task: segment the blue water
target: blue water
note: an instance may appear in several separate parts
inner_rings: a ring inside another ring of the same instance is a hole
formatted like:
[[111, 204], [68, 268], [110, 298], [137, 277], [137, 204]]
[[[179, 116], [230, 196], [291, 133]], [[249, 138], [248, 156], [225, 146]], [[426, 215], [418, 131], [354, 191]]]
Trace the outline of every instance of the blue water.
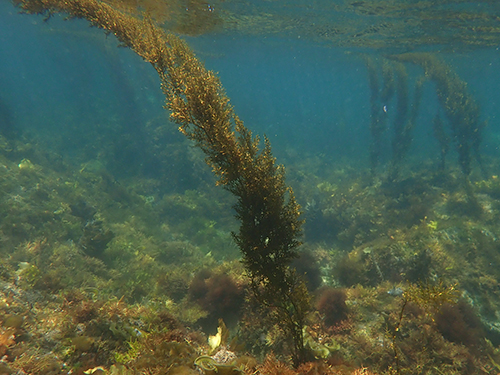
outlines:
[[[86, 149], [86, 157], [98, 157], [100, 150], [89, 145], [85, 135], [92, 131], [108, 139], [128, 133], [137, 139], [145, 136], [140, 129], [150, 121], [162, 121], [165, 115], [159, 81], [153, 69], [127, 48], [117, 48], [117, 40], [81, 20], [63, 21], [60, 16], [54, 16], [46, 23], [41, 16], [21, 15], [7, 0], [0, 3], [0, 99], [3, 116], [12, 126], [33, 135], [60, 152], [77, 157], [81, 147]], [[188, 42], [208, 68], [217, 72], [239, 116], [255, 134], [267, 134], [274, 147], [274, 153], [285, 161], [289, 153], [326, 154], [333, 160], [347, 160], [357, 165], [369, 167], [370, 121], [370, 101], [367, 71], [360, 52], [382, 57], [384, 51], [333, 46], [299, 37], [215, 33], [196, 37], [187, 37]], [[487, 121], [482, 148], [484, 154], [499, 158], [500, 130], [497, 123], [499, 116], [498, 88], [500, 81], [500, 53], [498, 46], [473, 50], [448, 52], [441, 55], [468, 84], [468, 88], [480, 104], [482, 120]], [[438, 157], [437, 144], [432, 133], [432, 120], [439, 108], [433, 84], [428, 82], [425, 87], [409, 157], [426, 159]], [[420, 68], [409, 65], [410, 87], [423, 72]], [[392, 132], [385, 133], [385, 162], [389, 157]], [[396, 106], [394, 100], [386, 105], [390, 115]]]
[[113, 128], [118, 122], [125, 131], [135, 132], [141, 125], [163, 113], [163, 98], [159, 86], [159, 81], [154, 71], [131, 51], [124, 48], [117, 48], [115, 37], [106, 37], [102, 31], [89, 27], [85, 21], [64, 22], [61, 17], [54, 17], [48, 22], [44, 22], [42, 17], [18, 14], [15, 8], [2, 1], [0, 38], [2, 47], [2, 63], [0, 81], [0, 100], [4, 102], [17, 126], [42, 138], [54, 147], [76, 153], [82, 136], [91, 129], [99, 129], [103, 135], [113, 135]]

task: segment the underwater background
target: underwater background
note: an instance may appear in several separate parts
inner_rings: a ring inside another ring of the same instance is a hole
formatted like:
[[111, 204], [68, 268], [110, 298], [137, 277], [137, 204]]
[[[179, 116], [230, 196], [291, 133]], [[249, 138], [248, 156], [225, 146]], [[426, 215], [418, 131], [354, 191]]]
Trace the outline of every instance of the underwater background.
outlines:
[[238, 228], [234, 197], [218, 185], [204, 156], [169, 117], [157, 72], [129, 48], [120, 45], [114, 35], [63, 14], [21, 14], [18, 2], [2, 0], [0, 4], [0, 277], [0, 374], [153, 374], [238, 372], [266, 374], [497, 374], [500, 370], [500, 178], [500, 96], [500, 5], [495, 1], [176, 1], [104, 1], [117, 10], [141, 19], [146, 11], [163, 29], [182, 37], [207, 68], [217, 73], [236, 114], [253, 134], [269, 138], [276, 163], [286, 167], [286, 184], [294, 190], [304, 221], [298, 258], [290, 264], [306, 282], [311, 304], [302, 334], [307, 359], [297, 365], [286, 329], [266, 317], [264, 302], [256, 299], [233, 234]]

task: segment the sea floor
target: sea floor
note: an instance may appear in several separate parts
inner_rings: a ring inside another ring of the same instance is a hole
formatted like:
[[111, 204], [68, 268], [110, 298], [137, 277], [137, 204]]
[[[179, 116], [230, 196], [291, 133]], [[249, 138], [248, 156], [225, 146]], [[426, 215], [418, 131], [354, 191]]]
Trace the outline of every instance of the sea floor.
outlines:
[[[406, 164], [395, 179], [382, 170], [375, 173], [346, 163], [334, 165], [322, 156], [310, 156], [287, 160], [288, 178], [302, 206], [305, 222], [301, 258], [293, 265], [307, 281], [313, 300], [304, 335], [309, 360], [298, 368], [291, 367], [289, 341], [279, 326], [267, 320], [261, 307], [249, 294], [247, 277], [231, 235], [237, 224], [232, 217], [232, 198], [208, 179], [193, 189], [162, 190], [162, 179], [137, 175], [115, 177], [101, 161], [78, 163], [47, 151], [42, 145], [22, 137], [2, 140], [0, 155], [0, 206], [3, 213], [0, 223], [0, 353], [0, 374], [148, 374], [213, 373], [213, 365], [200, 361], [210, 355], [214, 361], [227, 361], [222, 371], [268, 375], [289, 374], [497, 374], [500, 369], [500, 289], [499, 285], [500, 245], [499, 239], [500, 180], [496, 174], [482, 175], [476, 171], [468, 179], [452, 163], [441, 171], [433, 161]], [[485, 171], [497, 168], [494, 160], [485, 160]]]

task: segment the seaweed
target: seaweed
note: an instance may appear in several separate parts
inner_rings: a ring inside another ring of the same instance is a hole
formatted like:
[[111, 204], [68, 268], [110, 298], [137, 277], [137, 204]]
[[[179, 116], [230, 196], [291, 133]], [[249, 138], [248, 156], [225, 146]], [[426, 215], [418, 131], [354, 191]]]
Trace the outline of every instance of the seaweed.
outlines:
[[216, 274], [208, 270], [201, 270], [193, 279], [189, 285], [188, 298], [193, 301], [198, 303], [209, 315], [200, 323], [205, 327], [207, 331], [216, 327], [218, 320], [222, 318], [230, 326], [234, 326], [239, 319], [242, 306], [244, 299], [244, 289], [234, 281], [231, 277], [226, 274]]
[[402, 327], [403, 319], [407, 307], [414, 310], [413, 304], [430, 313], [435, 313], [440, 311], [444, 306], [456, 304], [459, 294], [455, 286], [447, 286], [440, 282], [436, 284], [431, 284], [428, 282], [422, 282], [417, 285], [410, 285], [402, 296], [401, 308], [393, 328], [391, 336], [394, 359], [394, 369], [397, 374], [401, 374], [401, 358], [403, 354], [397, 343], [401, 336], [400, 332]]
[[146, 16], [142, 19], [127, 15], [102, 2], [95, 0], [76, 0], [71, 2], [60, 0], [15, 0], [16, 4], [28, 13], [49, 14], [63, 12], [77, 18], [87, 19], [92, 25], [114, 34], [121, 43], [130, 48], [152, 65], [160, 76], [162, 89], [166, 97], [166, 107], [170, 111], [172, 120], [179, 124], [179, 130], [206, 154], [206, 161], [218, 178], [218, 183], [238, 198], [234, 208], [241, 224], [238, 232], [233, 235], [243, 255], [243, 261], [250, 279], [251, 289], [262, 305], [268, 307], [277, 324], [285, 331], [292, 342], [292, 355], [294, 364], [298, 365], [305, 360], [303, 333], [306, 315], [309, 309], [309, 299], [305, 283], [289, 265], [297, 255], [302, 223], [299, 207], [295, 199], [292, 189], [286, 186], [284, 166], [276, 166], [268, 138], [264, 138], [264, 147], [260, 149], [260, 140], [248, 130], [234, 112], [217, 76], [202, 65], [184, 41], [158, 28], [150, 17]]
[[[413, 101], [410, 106], [410, 92], [408, 74], [405, 66], [401, 63], [382, 58], [380, 62], [372, 57], [363, 57], [367, 68], [370, 93], [370, 132], [371, 136], [370, 153], [370, 166], [373, 175], [381, 161], [383, 148], [383, 135], [389, 128], [389, 119], [392, 118], [393, 133], [392, 138], [392, 158], [388, 177], [389, 181], [395, 181], [399, 174], [399, 168], [410, 148], [412, 140], [412, 132], [415, 126], [421, 100], [423, 84], [426, 78], [420, 78], [416, 80], [414, 90]], [[395, 116], [390, 116], [393, 97], [395, 97]]]
[[[405, 157], [411, 145], [412, 139], [412, 132], [415, 126], [422, 96], [424, 82], [427, 78], [434, 83], [438, 100], [446, 116], [456, 148], [458, 154], [459, 164], [464, 175], [469, 176], [472, 170], [471, 161], [475, 159], [484, 175], [486, 175], [480, 151], [482, 139], [482, 131], [486, 123], [480, 119], [480, 107], [468, 90], [467, 85], [447, 64], [432, 53], [406, 53], [398, 55], [392, 55], [380, 62], [371, 57], [364, 57], [368, 72], [371, 114], [370, 131], [372, 138], [370, 148], [370, 166], [373, 174], [380, 163], [383, 147], [383, 134], [388, 129], [389, 107], [392, 97], [396, 95], [394, 122], [394, 132], [392, 142], [392, 161], [388, 180], [393, 181], [398, 177], [400, 164]], [[441, 160], [440, 170], [443, 170], [446, 156], [449, 148], [450, 138], [444, 128], [443, 122], [438, 113], [434, 121], [434, 135], [439, 144]], [[423, 67], [425, 77], [416, 79], [413, 100], [410, 107], [408, 76], [405, 66], [401, 63], [412, 63]], [[388, 59], [393, 60], [392, 64]]]
[[347, 296], [345, 290], [331, 287], [325, 287], [320, 289], [318, 295], [316, 303], [316, 308], [322, 315], [324, 323], [328, 328], [336, 325], [347, 318], [349, 310], [346, 304]]
[[394, 180], [398, 177], [400, 165], [409, 151], [412, 141], [412, 132], [415, 126], [421, 100], [423, 84], [425, 79], [423, 78], [418, 79], [415, 84], [413, 102], [409, 109], [409, 90], [407, 81], [408, 79], [406, 70], [404, 66], [397, 64], [396, 69], [398, 73], [398, 93], [396, 115], [394, 121], [394, 134], [392, 142], [392, 147], [393, 153], [392, 158], [391, 171], [389, 179]]
[[[376, 169], [379, 164], [382, 153], [382, 137], [388, 126], [387, 123], [388, 116], [387, 111], [387, 105], [394, 95], [395, 91], [395, 83], [394, 74], [387, 60], [384, 59], [382, 64], [372, 57], [365, 57], [365, 63], [367, 67], [370, 92], [370, 110], [371, 114], [370, 131], [372, 139], [370, 146], [370, 166], [373, 175]], [[382, 82], [380, 82], [378, 70], [381, 70]]]
[[445, 170], [446, 159], [449, 149], [449, 145], [451, 140], [449, 136], [446, 132], [444, 126], [443, 120], [442, 119], [438, 112], [434, 118], [433, 124], [433, 128], [434, 136], [438, 142], [440, 150], [440, 164], [439, 168], [441, 172]]
[[[471, 160], [475, 158], [484, 174], [484, 170], [479, 148], [482, 140], [482, 131], [485, 125], [484, 121], [480, 121], [480, 110], [479, 105], [467, 89], [467, 83], [461, 79], [451, 68], [448, 64], [441, 60], [436, 55], [429, 53], [407, 53], [390, 57], [398, 61], [414, 63], [422, 67], [426, 76], [435, 83], [437, 96], [447, 118], [452, 132], [459, 158], [459, 163], [462, 171], [467, 177], [471, 171]], [[440, 145], [441, 153], [443, 153], [443, 143], [445, 140], [441, 139], [442, 133], [438, 130], [435, 134], [438, 138]]]

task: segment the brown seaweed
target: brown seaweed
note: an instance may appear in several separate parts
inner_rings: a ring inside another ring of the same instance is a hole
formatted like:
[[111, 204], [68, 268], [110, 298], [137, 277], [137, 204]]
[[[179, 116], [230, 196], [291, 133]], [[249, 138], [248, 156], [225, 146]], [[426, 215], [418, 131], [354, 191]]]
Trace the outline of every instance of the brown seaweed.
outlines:
[[241, 222], [239, 232], [234, 234], [234, 239], [240, 248], [253, 291], [260, 303], [268, 308], [275, 321], [293, 342], [292, 357], [296, 365], [304, 361], [305, 353], [303, 338], [303, 329], [309, 305], [308, 293], [304, 282], [289, 266], [291, 260], [297, 257], [302, 222], [299, 209], [292, 190], [286, 186], [284, 167], [276, 165], [268, 139], [264, 139], [264, 146], [261, 151], [259, 137], [253, 137], [234, 112], [217, 76], [203, 66], [186, 44], [179, 38], [162, 30], [147, 16], [141, 19], [125, 14], [98, 0], [76, 0], [71, 2], [60, 0], [20, 0], [16, 2], [25, 12], [49, 15], [53, 13], [69, 13], [72, 17], [87, 19], [92, 25], [114, 34], [121, 43], [130, 48], [153, 66], [160, 76], [162, 88], [166, 98], [166, 106], [171, 113], [171, 119], [179, 124], [179, 130], [195, 143], [205, 154], [207, 163], [219, 179], [218, 183], [237, 197], [235, 206], [236, 216]]

